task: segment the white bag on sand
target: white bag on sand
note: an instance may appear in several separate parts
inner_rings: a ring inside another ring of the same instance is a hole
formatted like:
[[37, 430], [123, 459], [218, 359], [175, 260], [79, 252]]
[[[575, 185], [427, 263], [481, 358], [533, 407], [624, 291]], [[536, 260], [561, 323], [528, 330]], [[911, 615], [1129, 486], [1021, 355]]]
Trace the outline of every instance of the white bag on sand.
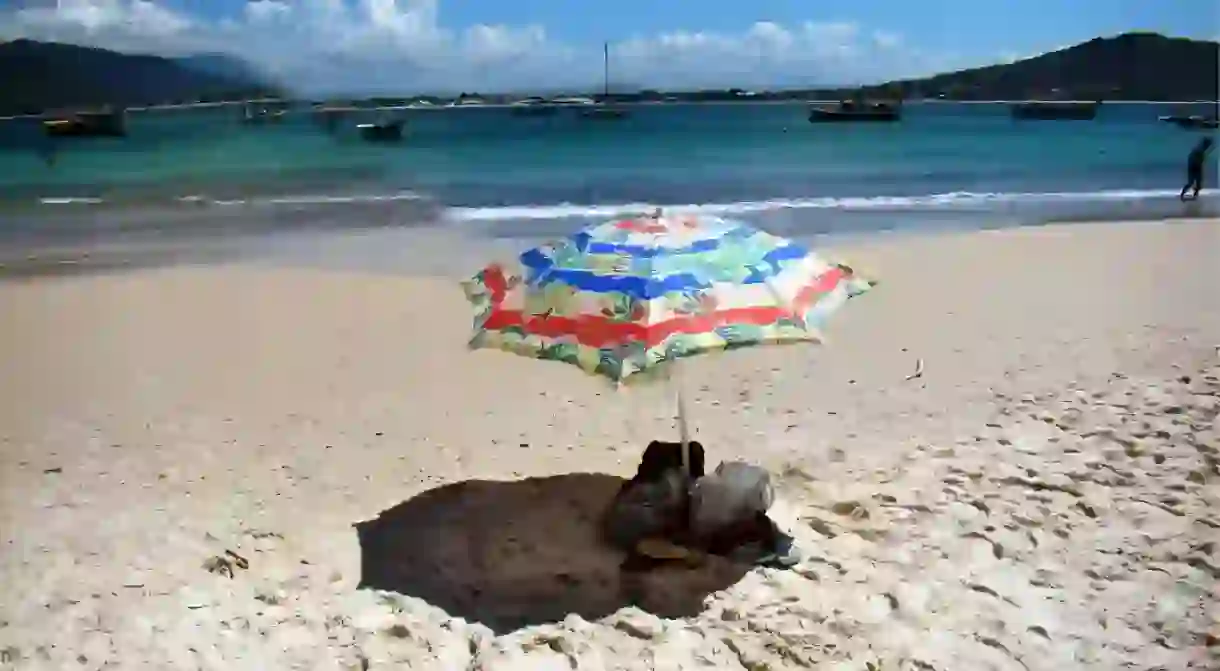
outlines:
[[697, 479], [691, 491], [690, 510], [690, 530], [696, 538], [709, 536], [722, 529], [754, 519], [769, 509], [774, 501], [774, 492], [769, 473], [763, 468], [743, 462], [722, 462], [712, 474]]

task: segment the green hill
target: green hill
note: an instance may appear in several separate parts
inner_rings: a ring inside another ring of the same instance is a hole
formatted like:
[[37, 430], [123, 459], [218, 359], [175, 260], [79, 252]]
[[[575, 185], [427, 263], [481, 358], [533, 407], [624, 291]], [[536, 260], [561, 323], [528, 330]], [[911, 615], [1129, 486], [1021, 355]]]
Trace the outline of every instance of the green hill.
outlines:
[[33, 114], [52, 109], [95, 106], [105, 104], [128, 106], [267, 96], [280, 94], [279, 88], [255, 75], [253, 69], [243, 69], [238, 60], [229, 59], [222, 63], [213, 55], [178, 60], [146, 55], [128, 55], [102, 49], [20, 39], [0, 44], [0, 115]]
[[909, 98], [942, 96], [954, 100], [1005, 100], [1036, 99], [1186, 101], [1217, 100], [1220, 77], [1220, 42], [1164, 37], [1153, 33], [1127, 33], [1115, 37], [1094, 39], [1075, 46], [1011, 63], [963, 70], [920, 79], [904, 80], [864, 88], [869, 95], [891, 94]]

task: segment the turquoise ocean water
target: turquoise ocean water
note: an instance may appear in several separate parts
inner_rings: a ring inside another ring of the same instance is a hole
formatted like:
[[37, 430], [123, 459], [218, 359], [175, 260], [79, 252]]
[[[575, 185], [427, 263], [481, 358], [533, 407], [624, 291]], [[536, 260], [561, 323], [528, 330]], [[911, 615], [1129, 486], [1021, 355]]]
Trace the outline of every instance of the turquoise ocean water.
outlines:
[[583, 222], [653, 206], [697, 208], [756, 221], [784, 233], [816, 234], [926, 227], [997, 226], [1072, 218], [1117, 218], [1215, 214], [1219, 202], [1209, 196], [1189, 206], [1177, 202], [1187, 152], [1200, 135], [1156, 121], [1159, 115], [1182, 111], [1182, 107], [1108, 103], [1093, 122], [1014, 122], [1004, 105], [913, 104], [899, 124], [809, 124], [804, 105], [640, 105], [626, 121], [590, 122], [563, 110], [553, 117], [521, 118], [502, 108], [407, 111], [408, 133], [401, 145], [373, 145], [357, 138], [352, 116], [330, 135], [303, 112], [277, 125], [243, 126], [236, 108], [131, 113], [128, 138], [58, 141], [53, 166], [44, 159], [50, 146], [33, 120], [0, 121], [0, 240], [49, 235], [105, 234], [105, 229], [217, 226], [238, 230], [254, 219], [269, 227], [401, 225], [438, 221], [477, 228], [498, 236], [544, 237]]

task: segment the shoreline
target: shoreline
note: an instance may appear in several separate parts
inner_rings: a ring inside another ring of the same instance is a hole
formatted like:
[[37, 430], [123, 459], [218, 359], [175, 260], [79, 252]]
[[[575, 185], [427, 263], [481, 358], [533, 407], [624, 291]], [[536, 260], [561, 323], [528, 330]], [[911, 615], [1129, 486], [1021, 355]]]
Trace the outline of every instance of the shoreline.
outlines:
[[[613, 102], [617, 106], [659, 106], [720, 105], [789, 105], [834, 104], [840, 100], [801, 99], [775, 100], [747, 100]], [[141, 106], [126, 108], [129, 113], [154, 113], [243, 106], [249, 104], [288, 104], [294, 106], [312, 104], [312, 101], [286, 101], [276, 99], [223, 102]], [[488, 103], [459, 105], [440, 104], [424, 106], [401, 105], [368, 107], [325, 107], [330, 111], [351, 112], [374, 111], [414, 111], [476, 109], [511, 109], [520, 106], [514, 103]], [[1079, 103], [1096, 101], [1048, 100], [956, 100], [921, 99], [904, 101], [903, 105], [1013, 105], [1044, 102]], [[1218, 105], [1218, 101], [1161, 101], [1117, 100], [1103, 103], [1109, 105]], [[47, 118], [46, 113], [20, 115], [0, 116], [0, 121]], [[291, 115], [315, 113], [314, 109], [296, 109], [291, 107], [286, 112]], [[579, 109], [585, 105], [570, 103], [560, 103], [554, 107]]]
[[[628, 605], [616, 567], [621, 557], [595, 546], [591, 522], [649, 439], [675, 436], [672, 390], [652, 385], [616, 394], [569, 366], [465, 349], [471, 315], [453, 278], [239, 264], [0, 283], [0, 424], [0, 583], [0, 645], [8, 671], [85, 666], [256, 669], [540, 669], [711, 665], [719, 670], [861, 667], [1061, 671], [1121, 667], [1182, 669], [1216, 662], [1220, 622], [1208, 611], [1220, 549], [1206, 542], [1220, 526], [1220, 298], [1214, 288], [1220, 221], [1060, 225], [835, 243], [833, 254], [880, 282], [832, 318], [823, 347], [755, 347], [684, 363], [691, 426], [712, 459], [756, 462], [775, 474], [779, 504], [771, 512], [807, 558], [792, 571], [709, 566], [646, 573]], [[421, 243], [411, 254], [437, 255], [442, 247]]]
[[[391, 246], [409, 246], [412, 240], [443, 240], [443, 245], [451, 250], [461, 247], [482, 250], [504, 249], [506, 240], [445, 222], [431, 222], [405, 226], [393, 223], [391, 216], [381, 215], [387, 220], [353, 227], [346, 223], [306, 227], [239, 228], [189, 231], [150, 230], [143, 234], [92, 237], [89, 241], [0, 244], [0, 282], [61, 275], [122, 272], [178, 266], [204, 266], [272, 262], [289, 266], [299, 262], [307, 266], [374, 272], [388, 269], [360, 260], [360, 249], [377, 249], [379, 235]], [[791, 236], [815, 246], [911, 240], [997, 231], [1123, 224], [1220, 225], [1220, 218], [1209, 212], [1194, 216], [1133, 218], [1117, 216], [1109, 219], [1083, 218], [1051, 219], [1031, 222], [981, 221], [976, 225], [935, 228], [914, 226], [875, 230], [847, 230]], [[335, 243], [367, 240], [339, 260], [320, 264], [306, 258], [335, 254]], [[394, 274], [415, 274], [409, 252], [389, 269]], [[540, 243], [555, 236], [539, 235], [508, 244]]]

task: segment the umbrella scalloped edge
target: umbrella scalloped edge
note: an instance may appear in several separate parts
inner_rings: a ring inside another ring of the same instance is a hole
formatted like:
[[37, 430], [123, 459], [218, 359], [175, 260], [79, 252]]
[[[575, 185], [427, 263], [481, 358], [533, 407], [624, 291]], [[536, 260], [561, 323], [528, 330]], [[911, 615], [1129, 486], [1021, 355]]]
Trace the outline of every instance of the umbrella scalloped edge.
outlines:
[[[857, 274], [850, 266], [823, 260], [792, 242], [758, 231], [751, 250], [783, 250], [786, 265], [762, 258], [749, 268], [756, 280], [739, 285], [731, 282], [700, 281], [689, 272], [681, 276], [687, 285], [678, 290], [656, 290], [673, 277], [633, 277], [618, 263], [611, 272], [591, 272], [587, 260], [565, 257], [570, 266], [586, 262], [586, 267], [566, 274], [532, 272], [528, 266], [515, 273], [493, 263], [462, 284], [474, 313], [474, 333], [469, 347], [500, 349], [532, 358], [564, 362], [619, 384], [654, 379], [668, 367], [663, 364], [698, 354], [769, 344], [821, 343], [824, 322], [850, 298], [864, 293], [877, 284]], [[565, 285], [563, 279], [571, 277], [578, 283], [636, 280], [629, 291], [589, 291]], [[582, 254], [589, 246], [590, 232], [609, 226], [624, 230], [620, 222], [582, 231]], [[733, 225], [738, 239], [745, 239], [758, 230]], [[538, 249], [553, 254], [565, 240]], [[697, 272], [697, 253], [684, 252]], [[761, 281], [756, 267], [770, 263]], [[692, 228], [687, 218], [680, 222], [687, 233]]]

